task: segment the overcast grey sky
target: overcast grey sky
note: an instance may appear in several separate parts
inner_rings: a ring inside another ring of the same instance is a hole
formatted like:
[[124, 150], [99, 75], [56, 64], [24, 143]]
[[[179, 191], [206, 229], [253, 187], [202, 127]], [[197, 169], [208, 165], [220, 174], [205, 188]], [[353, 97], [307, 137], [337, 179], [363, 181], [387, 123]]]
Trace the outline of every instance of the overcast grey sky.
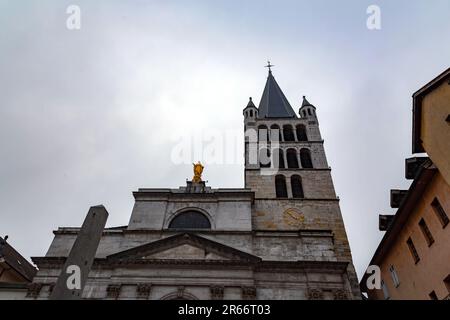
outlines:
[[[258, 104], [268, 72], [263, 68], [268, 58], [275, 66], [274, 75], [294, 109], [298, 110], [303, 94], [316, 105], [328, 158], [344, 218], [357, 271], [360, 278], [383, 234], [377, 230], [378, 213], [394, 213], [389, 207], [389, 189], [409, 187], [404, 177], [404, 159], [411, 155], [411, 94], [450, 65], [450, 4], [449, 0], [419, 1], [207, 1], [50, 1], [0, 1], [0, 235], [10, 234], [9, 242], [26, 257], [44, 255], [58, 226], [80, 226], [90, 205], [104, 204], [110, 213], [108, 226], [127, 225], [133, 204], [132, 192], [140, 187], [178, 187], [191, 177], [192, 166], [173, 163], [171, 153], [178, 136], [192, 136], [197, 129], [243, 132], [242, 111], [251, 95]], [[207, 165], [204, 175], [213, 187], [243, 187], [243, 165], [235, 164]], [[73, 3], [81, 8], [81, 30], [66, 29], [66, 8]], [[371, 3], [381, 7], [381, 30], [368, 30], [366, 9]]]

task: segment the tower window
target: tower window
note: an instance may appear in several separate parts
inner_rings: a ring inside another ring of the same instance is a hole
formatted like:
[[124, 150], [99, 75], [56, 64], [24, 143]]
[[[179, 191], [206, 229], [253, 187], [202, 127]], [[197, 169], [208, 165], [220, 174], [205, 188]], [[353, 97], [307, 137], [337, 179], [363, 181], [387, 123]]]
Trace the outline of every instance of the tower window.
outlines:
[[408, 247], [413, 258], [416, 265], [420, 260], [420, 258], [418, 254], [415, 246], [411, 238], [408, 238], [407, 243]]
[[282, 141], [282, 136], [280, 128], [278, 125], [273, 125], [270, 127], [271, 131], [271, 140], [275, 138], [273, 137], [276, 137], [276, 133], [278, 132], [278, 141]]
[[253, 117], [253, 110], [250, 110], [250, 117]]
[[209, 219], [203, 214], [199, 212], [191, 210], [192, 211], [186, 211], [179, 214], [171, 221], [169, 225], [169, 229], [211, 229], [211, 225]]
[[303, 117], [306, 117], [307, 115], [305, 110], [303, 110], [302, 113], [303, 113]]
[[432, 207], [439, 219], [444, 229], [449, 223], [449, 218], [437, 198], [434, 198], [434, 199], [431, 204]]
[[269, 134], [267, 126], [263, 125], [258, 127], [258, 138], [260, 142], [268, 142], [269, 140], [268, 138]]
[[297, 151], [294, 149], [288, 149], [287, 152], [287, 160], [288, 168], [299, 168], [299, 165], [297, 155]]
[[284, 141], [295, 141], [295, 139], [292, 127], [291, 125], [286, 125], [284, 126], [283, 127]]
[[424, 219], [422, 218], [419, 222], [419, 226], [427, 242], [428, 246], [431, 246], [434, 242], [435, 241]]
[[300, 156], [302, 168], [313, 168], [313, 167], [310, 150], [308, 149], [304, 148], [300, 150]]
[[284, 176], [282, 175], [277, 175], [275, 178], [276, 197], [279, 198], [286, 198], [288, 197], [287, 193], [286, 180]]
[[278, 157], [278, 161], [277, 166], [275, 164], [274, 162], [274, 166], [276, 168], [283, 169], [285, 168], [284, 159], [283, 151], [281, 149], [277, 148], [278, 149], [274, 149], [273, 158], [276, 159], [275, 157], [279, 156]]
[[297, 137], [298, 141], [308, 141], [306, 131], [306, 129], [304, 125], [298, 125], [296, 128]]
[[268, 148], [261, 148], [259, 153], [259, 157], [260, 167], [263, 168], [269, 168], [271, 165], [270, 156], [271, 158], [270, 151]]
[[291, 175], [291, 180], [292, 194], [294, 198], [304, 198], [304, 194], [302, 184], [301, 177], [297, 175], [293, 175], [292, 177]]
[[308, 115], [311, 116], [312, 116], [311, 109], [308, 108], [307, 111], [308, 109]]

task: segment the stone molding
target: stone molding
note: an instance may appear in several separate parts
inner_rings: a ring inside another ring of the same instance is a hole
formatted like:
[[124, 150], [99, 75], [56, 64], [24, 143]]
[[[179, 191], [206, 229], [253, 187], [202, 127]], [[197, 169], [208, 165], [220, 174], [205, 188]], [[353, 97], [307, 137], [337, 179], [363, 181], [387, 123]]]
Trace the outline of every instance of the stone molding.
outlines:
[[255, 300], [256, 298], [256, 287], [254, 286], [250, 286], [248, 287], [242, 287], [242, 289], [241, 296], [243, 300]]
[[39, 295], [41, 291], [44, 284], [42, 283], [31, 283], [29, 284], [28, 284], [26, 297], [33, 298], [37, 298]]
[[324, 297], [323, 292], [321, 289], [312, 288], [314, 289], [309, 288], [307, 292], [307, 296], [308, 300], [323, 300]]
[[107, 298], [114, 299], [118, 299], [120, 294], [122, 284], [109, 284], [107, 287], [106, 291], [107, 295]]
[[211, 295], [211, 299], [214, 300], [223, 300], [224, 296], [224, 287], [222, 286], [211, 286], [210, 289]]
[[333, 290], [334, 300], [348, 300], [348, 295], [346, 291], [341, 289]]
[[[348, 261], [310, 261], [306, 260], [292, 261], [259, 261], [255, 262], [235, 260], [204, 260], [182, 259], [132, 259], [112, 261], [107, 258], [98, 258], [94, 260], [93, 270], [97, 267], [112, 269], [117, 267], [132, 266], [158, 267], [163, 266], [177, 268], [181, 266], [195, 266], [199, 269], [228, 269], [232, 267], [235, 269], [249, 269], [255, 271], [293, 270], [298, 271], [332, 272], [332, 273], [343, 274], [347, 271]], [[65, 261], [65, 257], [34, 257], [32, 261], [37, 264], [39, 268], [61, 268]]]
[[137, 284], [136, 290], [138, 299], [148, 299], [150, 294], [152, 285], [150, 284], [145, 284], [141, 283], [143, 284]]

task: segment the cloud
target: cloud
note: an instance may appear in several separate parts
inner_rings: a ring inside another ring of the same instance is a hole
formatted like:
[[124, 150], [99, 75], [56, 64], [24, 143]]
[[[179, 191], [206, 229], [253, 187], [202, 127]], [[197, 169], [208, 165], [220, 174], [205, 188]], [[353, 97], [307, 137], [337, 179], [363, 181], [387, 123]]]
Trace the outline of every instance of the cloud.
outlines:
[[[366, 7], [357, 0], [345, 6], [322, 1], [314, 2], [289, 1], [275, 6], [261, 2], [227, 3], [198, 2], [189, 5], [184, 2], [110, 1], [77, 1], [82, 11], [82, 27], [78, 32], [65, 29], [66, 7], [73, 2], [31, 2], [3, 1], [0, 5], [0, 71], [0, 156], [2, 160], [0, 170], [1, 234], [10, 234], [10, 241], [25, 256], [43, 256], [52, 239], [51, 231], [60, 226], [81, 225], [89, 206], [103, 203], [110, 212], [109, 225], [127, 225], [133, 202], [131, 191], [141, 187], [179, 187], [191, 174], [191, 166], [170, 163], [171, 150], [181, 136], [190, 136], [197, 130], [243, 131], [242, 110], [251, 95], [258, 103], [265, 82], [266, 72], [263, 67], [268, 58], [275, 64], [275, 77], [295, 109], [299, 107], [302, 94], [316, 105], [326, 148], [359, 276], [363, 272], [381, 236], [377, 229], [377, 214], [392, 212], [388, 205], [389, 188], [409, 186], [403, 178], [403, 160], [410, 154], [411, 93], [446, 67], [450, 45], [439, 40], [448, 35], [449, 19], [439, 19], [448, 9], [448, 3], [437, 1], [431, 13], [415, 3], [407, 14], [402, 7], [382, 1], [383, 27], [377, 34], [365, 28]], [[243, 187], [243, 168], [240, 164], [207, 166], [205, 174], [213, 187]], [[410, 21], [421, 21], [421, 25], [411, 25]], [[439, 50], [430, 50], [438, 42]]]

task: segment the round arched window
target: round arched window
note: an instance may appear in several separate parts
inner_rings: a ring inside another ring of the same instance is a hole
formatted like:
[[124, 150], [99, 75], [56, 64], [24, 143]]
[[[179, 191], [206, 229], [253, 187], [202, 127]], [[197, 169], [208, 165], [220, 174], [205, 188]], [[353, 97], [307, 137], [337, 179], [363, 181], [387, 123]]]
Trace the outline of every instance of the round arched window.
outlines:
[[190, 210], [192, 211], [186, 211], [179, 214], [171, 221], [169, 225], [169, 229], [211, 229], [211, 225], [209, 219], [203, 214], [197, 211]]

